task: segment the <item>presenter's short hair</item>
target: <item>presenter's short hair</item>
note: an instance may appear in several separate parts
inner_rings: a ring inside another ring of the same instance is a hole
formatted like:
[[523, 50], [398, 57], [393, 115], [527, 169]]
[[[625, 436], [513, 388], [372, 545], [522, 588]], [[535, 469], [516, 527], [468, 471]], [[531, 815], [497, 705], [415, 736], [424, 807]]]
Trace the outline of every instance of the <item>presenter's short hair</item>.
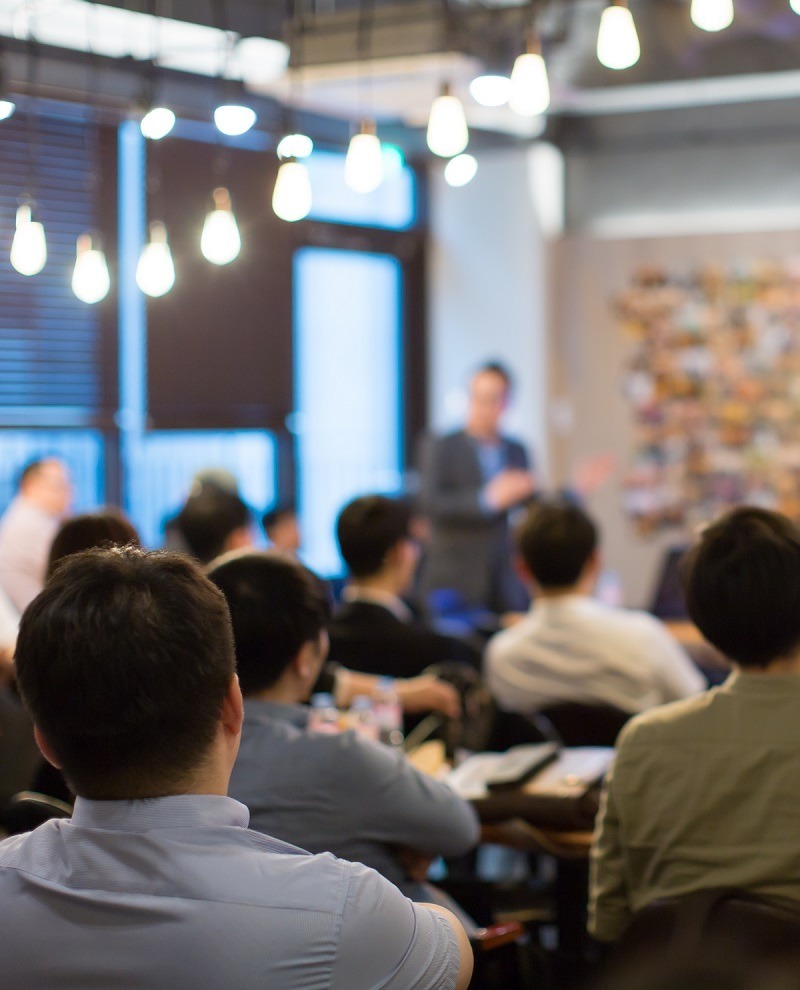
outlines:
[[484, 374], [493, 374], [499, 377], [504, 381], [506, 389], [509, 393], [513, 388], [513, 377], [507, 366], [498, 361], [489, 361], [476, 368], [473, 375]]

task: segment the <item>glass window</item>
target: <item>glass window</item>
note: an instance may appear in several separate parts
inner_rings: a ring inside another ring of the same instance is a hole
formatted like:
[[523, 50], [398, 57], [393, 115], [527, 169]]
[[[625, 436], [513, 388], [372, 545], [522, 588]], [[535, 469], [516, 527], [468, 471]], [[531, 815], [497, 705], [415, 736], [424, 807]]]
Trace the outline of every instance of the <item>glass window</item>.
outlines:
[[326, 575], [341, 574], [342, 568], [333, 533], [336, 514], [346, 501], [359, 494], [398, 491], [401, 485], [401, 325], [401, 269], [397, 260], [385, 255], [305, 247], [295, 255], [295, 431], [297, 435], [299, 469], [298, 496], [305, 557], [313, 568]]
[[53, 456], [62, 459], [70, 469], [75, 489], [74, 508], [76, 512], [92, 510], [104, 502], [103, 437], [98, 431], [88, 430], [7, 429], [0, 431], [0, 465], [4, 466], [0, 478], [0, 509], [4, 509], [15, 493], [15, 486], [19, 472], [25, 464], [37, 458]]
[[210, 468], [222, 468], [236, 476], [242, 498], [259, 513], [274, 500], [275, 459], [275, 442], [269, 433], [254, 431], [155, 431], [128, 441], [126, 453], [127, 489], [127, 509], [145, 545], [155, 547], [163, 544], [164, 522], [179, 510], [188, 493], [192, 479], [200, 471]]
[[346, 185], [344, 178], [345, 154], [315, 150], [306, 161], [312, 186], [313, 202], [310, 217], [316, 220], [373, 226], [395, 229], [408, 229], [416, 221], [416, 190], [413, 170], [404, 164], [400, 151], [389, 145], [384, 151], [385, 178], [378, 189], [368, 194], [356, 193]]

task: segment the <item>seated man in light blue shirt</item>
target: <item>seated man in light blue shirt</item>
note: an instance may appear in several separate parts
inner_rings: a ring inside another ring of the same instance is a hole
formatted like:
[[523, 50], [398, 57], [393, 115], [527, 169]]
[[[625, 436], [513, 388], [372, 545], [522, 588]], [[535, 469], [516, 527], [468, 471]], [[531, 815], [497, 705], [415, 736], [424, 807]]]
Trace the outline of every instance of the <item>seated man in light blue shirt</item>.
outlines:
[[226, 601], [191, 561], [178, 555], [124, 548], [83, 552], [66, 559], [22, 617], [16, 655], [18, 681], [44, 755], [62, 770], [77, 797], [73, 819], [48, 822], [33, 832], [0, 842], [0, 970], [3, 986], [40, 990], [87, 988], [283, 990], [385, 988], [465, 989], [471, 974], [471, 949], [455, 917], [437, 906], [414, 905], [374, 871], [324, 855], [316, 856], [248, 829], [248, 809], [225, 795], [240, 739], [243, 712]]
[[378, 870], [410, 897], [419, 900], [443, 895], [424, 883], [425, 865], [437, 856], [463, 856], [479, 841], [479, 824], [474, 809], [447, 786], [415, 770], [403, 753], [350, 732], [333, 735], [306, 731], [308, 708], [300, 703], [307, 700], [327, 654], [328, 599], [323, 584], [296, 560], [276, 553], [247, 552], [220, 558], [208, 575], [223, 592], [230, 608], [245, 711], [242, 745], [231, 778], [230, 793], [249, 807], [254, 828], [316, 852], [327, 851]]

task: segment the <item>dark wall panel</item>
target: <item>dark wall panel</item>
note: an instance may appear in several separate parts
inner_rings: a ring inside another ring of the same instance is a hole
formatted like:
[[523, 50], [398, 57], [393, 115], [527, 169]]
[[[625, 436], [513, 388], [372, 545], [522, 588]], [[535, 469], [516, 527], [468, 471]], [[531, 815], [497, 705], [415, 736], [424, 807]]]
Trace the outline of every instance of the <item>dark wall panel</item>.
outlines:
[[148, 147], [148, 170], [152, 181], [148, 218], [165, 220], [176, 266], [176, 283], [172, 291], [160, 299], [148, 300], [148, 399], [150, 428], [281, 428], [292, 407], [292, 256], [297, 230], [274, 216], [270, 201], [278, 165], [273, 155], [229, 148], [225, 185], [229, 187], [242, 238], [242, 252], [232, 264], [220, 268], [206, 261], [199, 250], [203, 221], [211, 205], [211, 190], [220, 183], [219, 162], [220, 149], [214, 145], [169, 138], [160, 145]]

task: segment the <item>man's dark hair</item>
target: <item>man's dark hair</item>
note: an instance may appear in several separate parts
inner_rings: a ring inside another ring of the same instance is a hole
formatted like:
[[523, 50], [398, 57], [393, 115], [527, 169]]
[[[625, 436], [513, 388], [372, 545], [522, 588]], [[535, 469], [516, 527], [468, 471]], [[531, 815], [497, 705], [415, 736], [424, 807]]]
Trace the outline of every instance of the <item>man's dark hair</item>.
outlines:
[[294, 502], [277, 502], [271, 508], [264, 512], [262, 519], [262, 525], [268, 536], [269, 530], [284, 519], [288, 517], [297, 515], [297, 508]]
[[336, 525], [337, 538], [341, 554], [351, 574], [357, 578], [371, 577], [380, 571], [384, 565], [387, 553], [399, 542], [410, 537], [412, 510], [407, 502], [379, 495], [371, 495], [357, 498], [346, 505], [339, 514]]
[[707, 640], [728, 658], [746, 667], [765, 667], [775, 660], [793, 653], [800, 645], [800, 531], [794, 523], [780, 514], [759, 508], [746, 507], [733, 510], [705, 529], [684, 560], [683, 569], [688, 614]]
[[329, 599], [325, 586], [316, 576], [293, 558], [272, 551], [237, 553], [224, 558], [209, 571], [208, 578], [220, 589], [228, 604], [232, 623], [240, 685], [246, 696], [272, 687], [280, 678], [291, 661], [306, 643], [317, 639], [330, 621], [331, 612]]
[[176, 519], [177, 528], [182, 536], [190, 553], [200, 562], [206, 564], [221, 554], [230, 535], [237, 530], [248, 526], [250, 522], [250, 512], [248, 506], [239, 496], [206, 486], [199, 493], [189, 497]]
[[517, 548], [528, 569], [539, 586], [544, 589], [566, 588], [577, 583], [585, 567], [598, 545], [598, 531], [593, 521], [580, 507], [564, 502], [544, 502], [533, 505], [516, 533]]
[[108, 508], [100, 511], [76, 516], [64, 522], [58, 531], [51, 545], [47, 572], [50, 576], [61, 560], [76, 553], [93, 548], [130, 545], [139, 546], [140, 542], [138, 534], [132, 524], [119, 510]]
[[474, 375], [487, 373], [494, 374], [503, 379], [508, 393], [513, 389], [513, 379], [511, 373], [505, 365], [497, 361], [491, 361], [483, 364], [476, 369]]
[[65, 559], [22, 615], [16, 649], [16, 671], [21, 694], [36, 724], [63, 765], [65, 777], [74, 793], [93, 799], [129, 799], [174, 793], [202, 763], [217, 731], [220, 712], [236, 667], [230, 621], [224, 598], [191, 560], [181, 555], [126, 547], [82, 552]]

